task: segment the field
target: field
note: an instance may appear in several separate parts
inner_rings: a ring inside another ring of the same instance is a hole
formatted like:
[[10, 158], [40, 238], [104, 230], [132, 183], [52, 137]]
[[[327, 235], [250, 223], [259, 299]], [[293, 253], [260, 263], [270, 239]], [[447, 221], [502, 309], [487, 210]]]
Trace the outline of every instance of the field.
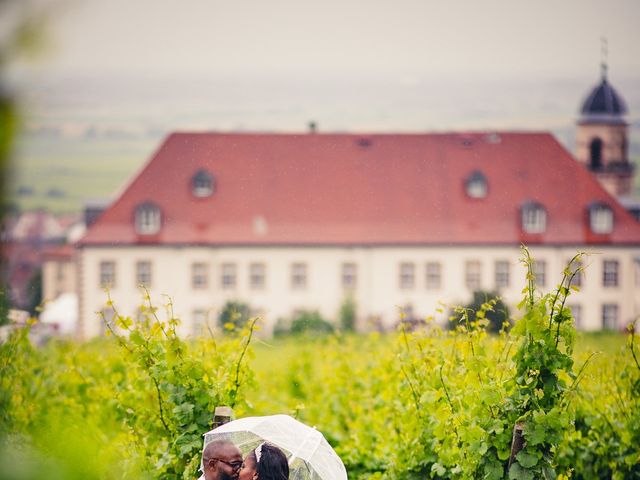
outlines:
[[[52, 342], [40, 348], [29, 344], [27, 329], [18, 330], [0, 349], [0, 479], [36, 479], [45, 469], [51, 478], [139, 478], [196, 479], [203, 432], [208, 431], [215, 406], [232, 405], [236, 416], [288, 413], [320, 429], [335, 448], [353, 479], [435, 479], [640, 478], [640, 373], [638, 335], [579, 335], [574, 330], [570, 313], [563, 305], [569, 289], [542, 296], [530, 286], [517, 324], [492, 337], [486, 333], [484, 317], [493, 305], [483, 304], [472, 322], [464, 312], [456, 329], [446, 332], [432, 325], [418, 331], [401, 330], [394, 334], [352, 334], [292, 336], [276, 340], [257, 340], [258, 320], [252, 320], [245, 328], [208, 338], [183, 340], [176, 336], [171, 304], [164, 309], [147, 304], [140, 320], [118, 316], [111, 336], [86, 343]], [[512, 433], [515, 425], [523, 428], [524, 447], [511, 458]]]

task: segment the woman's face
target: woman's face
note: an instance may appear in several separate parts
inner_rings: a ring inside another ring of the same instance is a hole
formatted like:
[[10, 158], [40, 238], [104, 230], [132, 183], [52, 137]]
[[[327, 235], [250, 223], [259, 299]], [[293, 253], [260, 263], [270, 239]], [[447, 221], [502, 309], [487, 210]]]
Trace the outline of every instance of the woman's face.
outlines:
[[244, 463], [244, 467], [239, 472], [238, 480], [252, 480], [256, 472], [256, 468], [255, 455], [251, 453], [247, 455]]

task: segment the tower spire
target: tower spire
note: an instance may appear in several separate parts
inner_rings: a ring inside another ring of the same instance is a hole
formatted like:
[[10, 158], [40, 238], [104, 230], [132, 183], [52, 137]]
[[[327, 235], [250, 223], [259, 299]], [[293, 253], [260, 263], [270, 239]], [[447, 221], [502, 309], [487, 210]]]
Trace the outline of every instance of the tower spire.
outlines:
[[607, 63], [608, 49], [608, 43], [606, 37], [601, 37], [601, 67], [602, 79], [606, 81], [607, 75], [607, 71], [608, 67]]

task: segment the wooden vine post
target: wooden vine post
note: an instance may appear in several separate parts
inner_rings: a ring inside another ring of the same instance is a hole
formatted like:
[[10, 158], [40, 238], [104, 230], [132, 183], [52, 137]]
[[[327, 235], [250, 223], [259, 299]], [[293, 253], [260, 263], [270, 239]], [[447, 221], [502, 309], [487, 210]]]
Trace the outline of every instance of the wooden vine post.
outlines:
[[212, 426], [212, 430], [231, 421], [233, 416], [233, 411], [231, 407], [225, 406], [219, 406], [215, 408], [213, 417]]
[[524, 445], [524, 429], [525, 425], [523, 422], [519, 422], [514, 425], [512, 439], [511, 452], [508, 464], [508, 472], [512, 464], [515, 459], [516, 455], [523, 449]]

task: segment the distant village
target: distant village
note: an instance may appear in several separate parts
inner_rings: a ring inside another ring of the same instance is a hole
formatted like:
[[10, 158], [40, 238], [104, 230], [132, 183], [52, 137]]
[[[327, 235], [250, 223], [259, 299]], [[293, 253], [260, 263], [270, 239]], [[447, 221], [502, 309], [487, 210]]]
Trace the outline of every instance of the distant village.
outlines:
[[218, 327], [218, 319], [228, 304], [245, 305], [248, 314], [262, 316], [265, 336], [288, 326], [293, 318], [309, 311], [334, 322], [346, 304], [353, 305], [356, 330], [390, 330], [406, 319], [418, 324], [427, 316], [444, 325], [451, 305], [469, 303], [476, 291], [499, 295], [514, 313], [525, 281], [519, 246], [528, 245], [534, 258], [537, 285], [545, 291], [555, 288], [566, 265], [578, 250], [588, 254], [573, 283], [581, 290], [571, 296], [571, 308], [579, 330], [621, 330], [640, 315], [640, 199], [632, 186], [636, 172], [628, 152], [627, 108], [621, 94], [613, 88], [604, 69], [594, 90], [585, 93], [576, 125], [576, 151], [568, 153], [550, 133], [497, 131], [409, 134], [323, 133], [312, 123], [305, 134], [176, 132], [165, 139], [148, 163], [112, 201], [87, 203], [82, 214], [57, 217], [41, 209], [7, 218], [3, 227], [3, 277], [14, 322], [24, 322], [30, 314], [39, 315], [43, 335], [65, 335], [83, 340], [104, 334], [115, 311], [107, 303], [107, 290], [121, 312], [136, 318], [145, 288], [159, 307], [171, 296], [184, 336], [200, 335]]

